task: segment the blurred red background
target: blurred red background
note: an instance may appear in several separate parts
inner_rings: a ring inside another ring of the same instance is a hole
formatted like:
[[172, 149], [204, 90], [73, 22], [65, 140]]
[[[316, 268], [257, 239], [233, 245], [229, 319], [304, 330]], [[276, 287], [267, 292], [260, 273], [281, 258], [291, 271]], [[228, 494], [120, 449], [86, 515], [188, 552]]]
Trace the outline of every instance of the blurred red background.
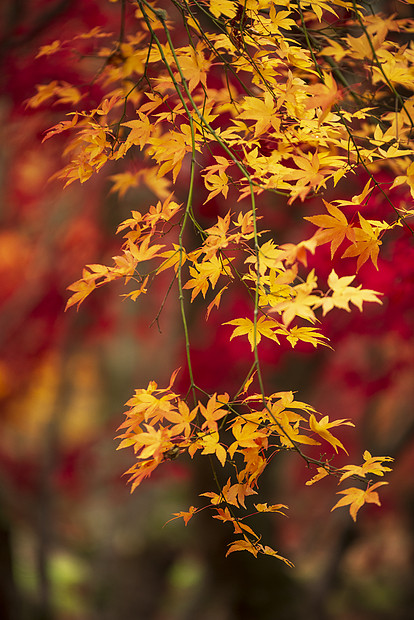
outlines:
[[[203, 464], [173, 462], [130, 496], [122, 472], [131, 464], [132, 454], [117, 452], [113, 438], [122, 419], [122, 406], [136, 387], [143, 387], [152, 379], [165, 386], [172, 370], [184, 363], [178, 310], [173, 300], [167, 302], [160, 320], [161, 331], [152, 323], [164, 295], [135, 303], [122, 301], [116, 286], [96, 291], [77, 311], [64, 312], [68, 285], [78, 278], [85, 263], [105, 262], [120, 249], [115, 227], [138, 205], [155, 199], [148, 187], [132, 188], [121, 201], [111, 192], [108, 176], [119, 171], [117, 165], [82, 185], [75, 183], [63, 191], [61, 182], [48, 180], [59, 168], [65, 137], [61, 135], [41, 144], [44, 132], [70, 110], [63, 104], [26, 108], [26, 100], [35, 93], [35, 85], [58, 79], [78, 84], [84, 77], [68, 52], [35, 59], [39, 47], [98, 26], [113, 33], [119, 29], [119, 6], [103, 1], [7, 0], [0, 7], [2, 71], [0, 75], [1, 189], [0, 236], [0, 606], [5, 620], [57, 619], [159, 620], [284, 618], [411, 619], [413, 601], [414, 464], [413, 438], [414, 426], [414, 250], [411, 237], [401, 228], [384, 248], [378, 271], [365, 264], [357, 277], [363, 287], [384, 292], [384, 304], [349, 314], [333, 311], [323, 325], [336, 351], [293, 350], [262, 345], [269, 389], [298, 390], [301, 398], [334, 418], [352, 418], [358, 430], [343, 434], [353, 462], [358, 463], [363, 449], [397, 459], [389, 487], [382, 493], [383, 507], [365, 507], [355, 526], [345, 511], [329, 512], [335, 501], [335, 482], [303, 485], [314, 474], [289, 454], [276, 460], [263, 482], [267, 495], [290, 506], [290, 519], [263, 518], [258, 528], [274, 537], [276, 546], [297, 565], [293, 571], [268, 558], [255, 560], [237, 553], [225, 560], [226, 538], [221, 526], [199, 514], [186, 529], [177, 521], [162, 527], [173, 512], [187, 508], [208, 485]], [[195, 305], [190, 321], [197, 336], [192, 343], [196, 373], [207, 391], [229, 391], [245, 370], [240, 366], [249, 355], [249, 346], [240, 339], [228, 343], [229, 330], [219, 326], [247, 303], [235, 295], [206, 324], [204, 312]], [[321, 212], [318, 200], [287, 208], [272, 198], [264, 198], [260, 207], [276, 241], [294, 241], [311, 226], [300, 217]], [[229, 209], [223, 198], [215, 198], [200, 212], [207, 226]], [[326, 278], [331, 268], [329, 257], [322, 249], [311, 260], [319, 276]], [[366, 216], [386, 217], [388, 205], [376, 199]], [[351, 196], [362, 188], [366, 180], [359, 178], [360, 186], [339, 185], [335, 191]], [[334, 263], [339, 276], [352, 273], [349, 259]], [[88, 93], [92, 106], [101, 98], [96, 85]], [[398, 187], [395, 201], [409, 201]], [[185, 196], [185, 186], [176, 190]]]

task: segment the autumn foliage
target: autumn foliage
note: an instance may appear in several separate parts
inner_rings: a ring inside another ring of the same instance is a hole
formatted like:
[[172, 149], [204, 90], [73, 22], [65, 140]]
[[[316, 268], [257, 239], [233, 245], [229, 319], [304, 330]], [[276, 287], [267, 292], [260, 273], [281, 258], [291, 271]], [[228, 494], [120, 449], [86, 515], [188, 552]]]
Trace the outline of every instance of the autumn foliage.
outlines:
[[[202, 509], [233, 528], [234, 538], [226, 553], [242, 550], [290, 561], [268, 545], [248, 521], [250, 516], [264, 512], [286, 515], [287, 505], [256, 501], [262, 474], [282, 452], [294, 452], [309, 470], [307, 486], [331, 475], [342, 485], [332, 509], [347, 507], [353, 520], [364, 503], [380, 504], [379, 493], [393, 458], [364, 451], [356, 465], [336, 458], [349, 453], [340, 431], [354, 425], [350, 418], [334, 419], [301, 400], [300, 394], [285, 388], [269, 392], [261, 351], [265, 343], [283, 351], [296, 347], [305, 353], [330, 345], [324, 326], [330, 312], [363, 312], [366, 303], [383, 304], [384, 295], [359, 283], [359, 273], [370, 263], [378, 270], [383, 247], [398, 234], [412, 235], [410, 202], [414, 193], [413, 133], [414, 111], [414, 54], [406, 40], [414, 28], [414, 20], [372, 13], [368, 4], [351, 1], [185, 0], [156, 2], [120, 0], [114, 3], [121, 26], [117, 35], [97, 26], [68, 40], [54, 40], [39, 49], [38, 59], [69, 52], [82, 66], [83, 83], [72, 83], [60, 77], [38, 85], [36, 93], [25, 103], [30, 111], [59, 104], [69, 111], [44, 134], [44, 141], [63, 140], [63, 166], [53, 176], [66, 186], [106, 175], [121, 200], [142, 183], [156, 197], [152, 204], [139, 204], [118, 227], [119, 251], [109, 264], [86, 263], [80, 278], [70, 285], [67, 309], [71, 312], [104, 285], [122, 282], [121, 297], [139, 304], [144, 296], [154, 296], [161, 308], [151, 320], [159, 322], [169, 298], [177, 298], [186, 367], [171, 370], [170, 385], [158, 386], [158, 380], [137, 388], [126, 404], [125, 421], [119, 426], [119, 448], [132, 448], [135, 459], [127, 473], [132, 491], [169, 460], [209, 458], [212, 484], [189, 508], [173, 515], [187, 522]], [[202, 373], [194, 372], [192, 341], [198, 324], [188, 318], [195, 312], [214, 322], [231, 347], [245, 340], [241, 376], [229, 376], [227, 388], [206, 389]], [[271, 228], [274, 210], [293, 212], [299, 219], [294, 238], [281, 241]], [[322, 251], [327, 264], [320, 275], [312, 264]], [[225, 301], [236, 297], [240, 311]], [[378, 215], [374, 205], [383, 204]]]

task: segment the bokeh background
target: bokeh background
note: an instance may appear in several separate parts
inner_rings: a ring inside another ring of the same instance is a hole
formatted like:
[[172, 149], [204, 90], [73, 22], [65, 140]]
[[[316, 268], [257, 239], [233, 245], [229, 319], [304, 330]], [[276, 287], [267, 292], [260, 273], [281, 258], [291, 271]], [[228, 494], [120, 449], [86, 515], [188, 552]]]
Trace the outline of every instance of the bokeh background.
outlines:
[[[145, 387], [150, 379], [167, 386], [172, 369], [184, 364], [178, 308], [172, 298], [166, 302], [158, 325], [153, 323], [166, 289], [138, 303], [122, 301], [116, 286], [99, 290], [78, 309], [64, 312], [69, 284], [79, 278], [84, 264], [105, 262], [118, 251], [121, 241], [113, 232], [130, 211], [157, 199], [147, 186], [132, 188], [120, 201], [107, 177], [120, 171], [119, 164], [82, 185], [74, 183], [63, 192], [61, 182], [48, 180], [59, 168], [65, 138], [57, 137], [42, 144], [44, 132], [70, 110], [63, 104], [28, 109], [25, 101], [35, 93], [35, 85], [57, 79], [73, 83], [82, 81], [81, 69], [65, 53], [34, 59], [40, 46], [99, 26], [114, 33], [119, 29], [119, 6], [102, 0], [4, 0], [0, 5], [1, 42], [0, 109], [0, 613], [3, 620], [264, 620], [273, 619], [410, 620], [414, 603], [413, 539], [414, 525], [414, 242], [403, 228], [384, 247], [379, 271], [366, 264], [357, 276], [361, 285], [384, 293], [384, 305], [367, 305], [365, 314], [331, 312], [324, 327], [336, 351], [291, 350], [262, 345], [269, 391], [298, 389], [300, 398], [333, 417], [352, 419], [358, 428], [343, 435], [353, 463], [359, 463], [363, 449], [397, 459], [389, 487], [382, 489], [383, 505], [364, 508], [355, 526], [345, 510], [330, 513], [337, 489], [331, 480], [309, 488], [304, 483], [314, 474], [290, 454], [276, 459], [262, 482], [266, 497], [290, 506], [288, 519], [263, 514], [258, 528], [297, 566], [293, 570], [270, 558], [256, 559], [240, 552], [225, 559], [227, 530], [202, 512], [185, 527], [181, 520], [165, 524], [173, 514], [197, 502], [197, 494], [209, 489], [208, 464], [173, 461], [131, 495], [122, 474], [133, 462], [131, 453], [116, 450], [115, 431], [123, 419], [123, 404], [137, 387]], [[239, 339], [228, 344], [228, 332], [219, 325], [244, 307], [245, 299], [233, 297], [206, 324], [203, 310], [194, 305], [190, 318], [194, 363], [207, 391], [231, 390], [232, 382], [249, 355], [249, 347]], [[278, 243], [296, 241], [306, 226], [300, 217], [321, 212], [317, 199], [288, 209], [271, 196], [260, 205]], [[230, 205], [218, 197], [203, 208], [200, 216], [207, 227]], [[312, 260], [319, 276], [326, 278], [331, 268], [328, 254], [321, 250]], [[345, 196], [358, 192], [366, 181], [362, 177], [337, 188]], [[374, 217], [389, 217], [386, 204], [378, 199], [369, 206]], [[393, 198], [401, 204], [409, 204], [412, 198], [400, 188]], [[340, 275], [352, 273], [350, 263], [338, 261], [335, 267]], [[185, 197], [185, 170], [176, 191], [178, 199]], [[392, 171], [382, 171], [382, 182], [392, 183]], [[92, 88], [90, 98], [99, 101], [99, 89]]]

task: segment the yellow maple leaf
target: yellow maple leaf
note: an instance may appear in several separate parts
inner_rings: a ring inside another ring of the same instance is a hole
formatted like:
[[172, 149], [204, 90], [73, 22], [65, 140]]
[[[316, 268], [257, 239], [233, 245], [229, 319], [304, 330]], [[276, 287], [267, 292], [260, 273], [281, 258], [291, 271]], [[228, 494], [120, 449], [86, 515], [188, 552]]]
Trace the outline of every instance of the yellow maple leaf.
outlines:
[[335, 307], [350, 311], [349, 303], [355, 304], [361, 312], [364, 302], [371, 302], [382, 303], [378, 296], [380, 293], [370, 289], [362, 289], [362, 284], [356, 287], [350, 286], [356, 276], [346, 276], [339, 278], [333, 269], [328, 278], [328, 285], [332, 291], [332, 295], [323, 297], [316, 302], [314, 307], [322, 307], [324, 316]]
[[358, 256], [357, 263], [357, 271], [370, 258], [376, 269], [378, 270], [377, 258], [379, 253], [379, 247], [383, 242], [378, 238], [382, 230], [382, 226], [374, 226], [359, 213], [360, 228], [353, 228], [353, 244], [343, 253], [342, 258], [349, 257]]
[[316, 445], [320, 445], [318, 441], [302, 433], [299, 426], [300, 420], [296, 421], [295, 423], [291, 423], [291, 412], [283, 411], [277, 416], [277, 423], [271, 426], [274, 431], [279, 434], [281, 444], [289, 448], [293, 448], [295, 444]]
[[81, 100], [82, 96], [79, 89], [65, 82], [62, 82], [60, 87], [56, 89], [56, 93], [57, 97], [56, 103], [67, 104], [71, 104], [76, 105]]
[[243, 112], [239, 113], [239, 118], [256, 120], [254, 135], [255, 138], [262, 134], [272, 126], [277, 132], [280, 127], [280, 120], [275, 111], [275, 103], [274, 99], [268, 90], [264, 94], [263, 100], [257, 97], [245, 97], [243, 104]]
[[295, 327], [286, 330], [286, 338], [293, 348], [294, 348], [298, 341], [306, 342], [312, 344], [316, 348], [320, 344], [329, 347], [328, 338], [319, 332], [317, 328], [308, 327], [304, 327], [294, 326]]
[[318, 435], [333, 446], [336, 452], [338, 452], [338, 447], [345, 451], [348, 454], [342, 443], [337, 438], [332, 435], [328, 429], [342, 425], [355, 426], [351, 421], [343, 419], [329, 422], [329, 417], [325, 416], [318, 422], [314, 414], [311, 414], [309, 420], [309, 426], [313, 432], [317, 433]]
[[170, 434], [168, 429], [164, 428], [155, 429], [152, 425], [144, 424], [146, 430], [134, 436], [134, 449], [138, 454], [139, 458], [144, 459], [152, 458], [153, 459], [157, 459], [174, 446], [170, 439]]
[[367, 450], [362, 454], [365, 462], [360, 466], [348, 465], [343, 467], [342, 470], [346, 470], [339, 480], [340, 483], [347, 478], [354, 475], [366, 477], [365, 476], [370, 473], [379, 476], [383, 476], [385, 472], [391, 471], [391, 468], [383, 465], [384, 462], [390, 462], [394, 460], [392, 457], [372, 457], [371, 453]]
[[151, 235], [147, 235], [142, 241], [139, 246], [128, 242], [128, 249], [136, 261], [137, 262], [144, 262], [152, 259], [159, 256], [159, 250], [166, 246], [158, 244], [150, 245]]
[[223, 408], [229, 400], [229, 395], [227, 394], [219, 395], [214, 394], [209, 400], [206, 407], [203, 404], [199, 403], [199, 409], [201, 414], [206, 420], [201, 427], [202, 429], [207, 428], [211, 431], [217, 431], [217, 421], [230, 413], [227, 408]]
[[49, 83], [41, 85], [36, 85], [37, 93], [26, 101], [28, 106], [34, 108], [38, 107], [49, 99], [56, 95], [59, 88], [59, 83], [55, 80]]
[[194, 266], [189, 267], [190, 275], [193, 277], [184, 284], [183, 288], [192, 290], [191, 302], [201, 292], [204, 298], [210, 285], [214, 289], [221, 274], [231, 275], [227, 270], [230, 263], [229, 260], [220, 258], [214, 255], [209, 260], [205, 260], [200, 263], [194, 263]]
[[238, 418], [232, 425], [232, 432], [236, 440], [236, 441], [231, 444], [228, 450], [230, 456], [232, 459], [236, 450], [247, 448], [254, 448], [258, 445], [257, 440], [261, 440], [267, 437], [268, 433], [267, 430], [263, 430], [259, 428], [258, 424]]
[[342, 211], [334, 205], [323, 201], [327, 210], [330, 215], [323, 214], [321, 215], [306, 217], [304, 218], [322, 229], [317, 236], [318, 245], [322, 245], [328, 242], [331, 242], [331, 257], [333, 257], [336, 251], [345, 238], [352, 236], [352, 229]]
[[306, 103], [306, 109], [310, 109], [321, 108], [321, 112], [318, 116], [318, 126], [322, 123], [329, 114], [333, 105], [338, 101], [339, 97], [337, 86], [332, 74], [324, 72], [323, 75], [323, 82], [318, 83], [310, 86], [308, 90], [311, 96]]
[[317, 279], [313, 270], [307, 276], [307, 281], [290, 288], [291, 295], [288, 300], [279, 302], [272, 306], [271, 312], [281, 313], [284, 325], [288, 327], [294, 318], [298, 316], [313, 323], [317, 321], [316, 317], [312, 309], [319, 300], [318, 296], [312, 294], [312, 292], [317, 286]]
[[254, 350], [254, 346], [258, 344], [263, 336], [279, 343], [276, 335], [273, 329], [280, 330], [280, 326], [278, 322], [273, 319], [271, 319], [261, 316], [258, 320], [255, 328], [254, 322], [247, 318], [235, 319], [222, 324], [236, 325], [236, 328], [229, 339], [231, 340], [235, 337], [243, 335], [247, 335], [252, 351]]
[[[126, 143], [127, 147], [134, 145], [138, 145], [142, 149], [146, 146], [153, 130], [153, 127], [148, 117], [140, 111], [138, 111], [139, 118], [123, 123], [122, 126], [129, 128], [130, 131], [126, 139]], [[122, 151], [122, 156], [125, 155], [127, 148]]]
[[149, 477], [158, 466], [162, 460], [159, 459], [149, 459], [144, 461], [140, 461], [136, 463], [129, 469], [125, 473], [125, 475], [131, 475], [128, 479], [128, 483], [132, 481], [131, 489], [131, 493], [138, 487], [145, 478]]
[[216, 17], [220, 17], [220, 14], [230, 18], [234, 18], [237, 10], [235, 2], [232, 0], [210, 0], [210, 10], [212, 14]]
[[170, 429], [171, 436], [179, 435], [183, 433], [185, 437], [189, 437], [192, 431], [191, 424], [198, 412], [198, 406], [191, 411], [185, 402], [180, 400], [178, 404], [178, 411], [172, 408], [164, 413], [164, 418], [173, 423], [173, 425]]
[[139, 183], [139, 173], [132, 173], [129, 171], [116, 174], [109, 177], [110, 180], [114, 182], [113, 186], [111, 188], [110, 192], [118, 192], [120, 199], [124, 196], [128, 189], [132, 187], [137, 187]]
[[207, 74], [211, 64], [211, 61], [206, 56], [204, 52], [204, 45], [200, 40], [195, 47], [191, 46], [187, 46], [176, 51], [176, 54], [181, 72], [188, 82], [188, 88], [191, 93], [200, 82], [206, 87], [206, 82]]
[[222, 193], [225, 199], [227, 197], [229, 189], [229, 180], [227, 174], [223, 170], [219, 170], [217, 174], [212, 174], [207, 177], [206, 175], [204, 180], [206, 188], [209, 190], [208, 198], [204, 201], [204, 204], [220, 193]]
[[221, 445], [219, 441], [220, 437], [218, 432], [214, 431], [200, 438], [200, 443], [203, 449], [201, 454], [215, 454], [220, 463], [224, 467], [226, 461], [227, 453], [226, 449]]
[[259, 249], [259, 252], [253, 256], [249, 256], [245, 261], [246, 264], [253, 263], [256, 267], [259, 266], [259, 270], [262, 275], [266, 272], [267, 269], [278, 269], [283, 268], [282, 260], [286, 257], [286, 252], [278, 247], [278, 246], [271, 240], [262, 244]]
[[60, 40], [56, 40], [51, 43], [52, 44], [41, 46], [38, 53], [35, 57], [36, 59], [41, 57], [43, 56], [47, 56], [53, 54], [59, 50], [62, 44]]
[[65, 309], [66, 310], [72, 306], [72, 305], [77, 304], [79, 310], [79, 306], [84, 300], [96, 287], [95, 281], [86, 281], [82, 279], [68, 286], [68, 290], [75, 292], [68, 300]]
[[356, 521], [357, 513], [362, 506], [366, 503], [374, 503], [379, 506], [381, 505], [378, 494], [378, 493], [374, 490], [380, 486], [388, 484], [387, 482], [378, 482], [365, 490], [353, 487], [338, 492], [338, 494], [342, 494], [344, 495], [331, 510], [331, 512], [339, 507], [350, 505], [349, 511], [354, 521]]
[[294, 567], [294, 564], [289, 560], [283, 556], [282, 556], [276, 551], [274, 549], [267, 545], [261, 546], [263, 545], [259, 545], [259, 551], [264, 554], [273, 557], [282, 561], [288, 566], [292, 568]]
[[288, 509], [288, 506], [282, 504], [270, 505], [270, 506], [266, 503], [262, 503], [260, 504], [254, 504], [255, 507], [258, 512], [277, 512], [284, 515], [285, 517], [285, 514], [282, 509]]
[[219, 216], [216, 224], [205, 231], [208, 235], [203, 244], [207, 260], [208, 259], [215, 255], [221, 248], [227, 248], [228, 244], [235, 237], [232, 235], [228, 235], [228, 232], [231, 220], [230, 219], [230, 211], [223, 218]]
[[212, 302], [208, 305], [206, 313], [206, 320], [208, 320], [210, 314], [214, 306], [218, 309], [220, 304], [222, 295], [228, 288], [227, 286], [224, 286], [217, 294], [214, 298]]
[[310, 486], [322, 479], [328, 475], [328, 472], [322, 467], [318, 467], [317, 469], [317, 473], [312, 479], [308, 480], [305, 484], [308, 486]]

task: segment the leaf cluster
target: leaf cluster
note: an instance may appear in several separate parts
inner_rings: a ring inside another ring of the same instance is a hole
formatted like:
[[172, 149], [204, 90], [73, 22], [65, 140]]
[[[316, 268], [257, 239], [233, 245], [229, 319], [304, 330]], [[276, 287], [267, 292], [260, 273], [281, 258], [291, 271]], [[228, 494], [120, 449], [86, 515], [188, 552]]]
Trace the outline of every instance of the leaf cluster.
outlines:
[[[109, 169], [112, 188], [121, 197], [143, 183], [159, 198], [157, 204], [134, 211], [118, 228], [124, 242], [112, 265], [87, 264], [80, 279], [72, 285], [67, 307], [81, 304], [96, 288], [118, 280], [135, 285], [125, 296], [134, 301], [151, 291], [160, 274], [167, 271], [179, 305], [190, 385], [186, 395], [173, 392], [173, 377], [169, 387], [161, 390], [153, 380], [146, 389], [138, 388], [129, 402], [119, 448], [132, 447], [137, 461], [128, 471], [133, 490], [163, 462], [187, 454], [192, 458], [206, 455], [211, 459], [217, 490], [204, 492], [208, 505], [175, 514], [187, 522], [199, 509], [209, 508], [217, 519], [231, 524], [238, 539], [228, 549], [268, 554], [290, 563], [267, 545], [245, 522], [249, 496], [257, 494], [260, 476], [275, 454], [289, 449], [318, 471], [308, 485], [330, 474], [342, 481], [352, 477], [365, 484], [365, 489], [347, 488], [334, 508], [349, 505], [352, 519], [364, 503], [379, 503], [379, 499], [370, 476], [383, 476], [389, 457], [373, 457], [365, 451], [363, 465], [337, 468], [325, 457], [313, 458], [306, 449], [328, 442], [335, 452], [347, 450], [331, 429], [353, 423], [349, 420], [330, 420], [287, 392], [266, 394], [259, 351], [263, 338], [278, 346], [284, 338], [293, 348], [299, 341], [316, 347], [330, 344], [319, 325], [332, 309], [351, 311], [350, 303], [362, 311], [364, 302], [382, 303], [378, 292], [353, 284], [359, 269], [370, 260], [376, 268], [384, 237], [400, 225], [412, 230], [407, 220], [414, 210], [398, 210], [377, 173], [386, 167], [396, 172], [392, 188], [405, 185], [414, 197], [413, 148], [414, 88], [414, 53], [410, 45], [398, 46], [398, 35], [413, 32], [413, 20], [368, 13], [356, 0], [306, 0], [269, 2], [261, 0], [178, 0], [158, 4], [145, 0], [137, 0], [133, 5], [134, 29], [128, 34], [123, 27], [119, 39], [98, 48], [101, 70], [91, 78], [102, 90], [102, 100], [93, 110], [82, 106], [83, 88], [56, 81], [41, 86], [28, 103], [32, 109], [50, 102], [72, 104], [76, 110], [46, 133], [45, 138], [67, 133], [64, 168], [56, 175], [68, 185]], [[250, 316], [229, 316], [222, 324], [234, 327], [228, 339], [240, 337], [248, 340], [252, 355], [243, 385], [232, 395], [205, 393], [193, 372], [188, 308], [193, 301], [204, 302], [207, 320], [233, 288], [243, 291], [251, 306]], [[340, 185], [341, 178], [364, 174], [368, 180], [361, 194], [324, 202], [324, 213], [304, 217], [317, 228], [312, 236], [281, 245], [260, 227], [262, 196], [267, 195], [287, 209]], [[341, 247], [341, 259], [350, 259], [351, 275], [339, 277], [332, 267], [326, 283], [319, 283], [314, 270], [308, 270], [308, 257], [329, 243], [332, 260]], [[203, 226], [198, 215], [200, 206], [215, 201], [232, 203], [209, 228]], [[389, 220], [365, 218], [364, 208], [381, 196], [389, 205]], [[253, 512], [283, 512], [284, 505], [255, 504]], [[38, 52], [48, 56], [60, 50], [57, 40]], [[199, 241], [197, 248], [187, 247], [190, 227]], [[215, 467], [231, 468], [231, 475], [221, 481]], [[188, 188], [183, 202], [175, 196], [182, 184]], [[91, 35], [97, 40], [105, 35], [100, 31]], [[203, 184], [200, 192], [195, 192], [195, 182]]]

